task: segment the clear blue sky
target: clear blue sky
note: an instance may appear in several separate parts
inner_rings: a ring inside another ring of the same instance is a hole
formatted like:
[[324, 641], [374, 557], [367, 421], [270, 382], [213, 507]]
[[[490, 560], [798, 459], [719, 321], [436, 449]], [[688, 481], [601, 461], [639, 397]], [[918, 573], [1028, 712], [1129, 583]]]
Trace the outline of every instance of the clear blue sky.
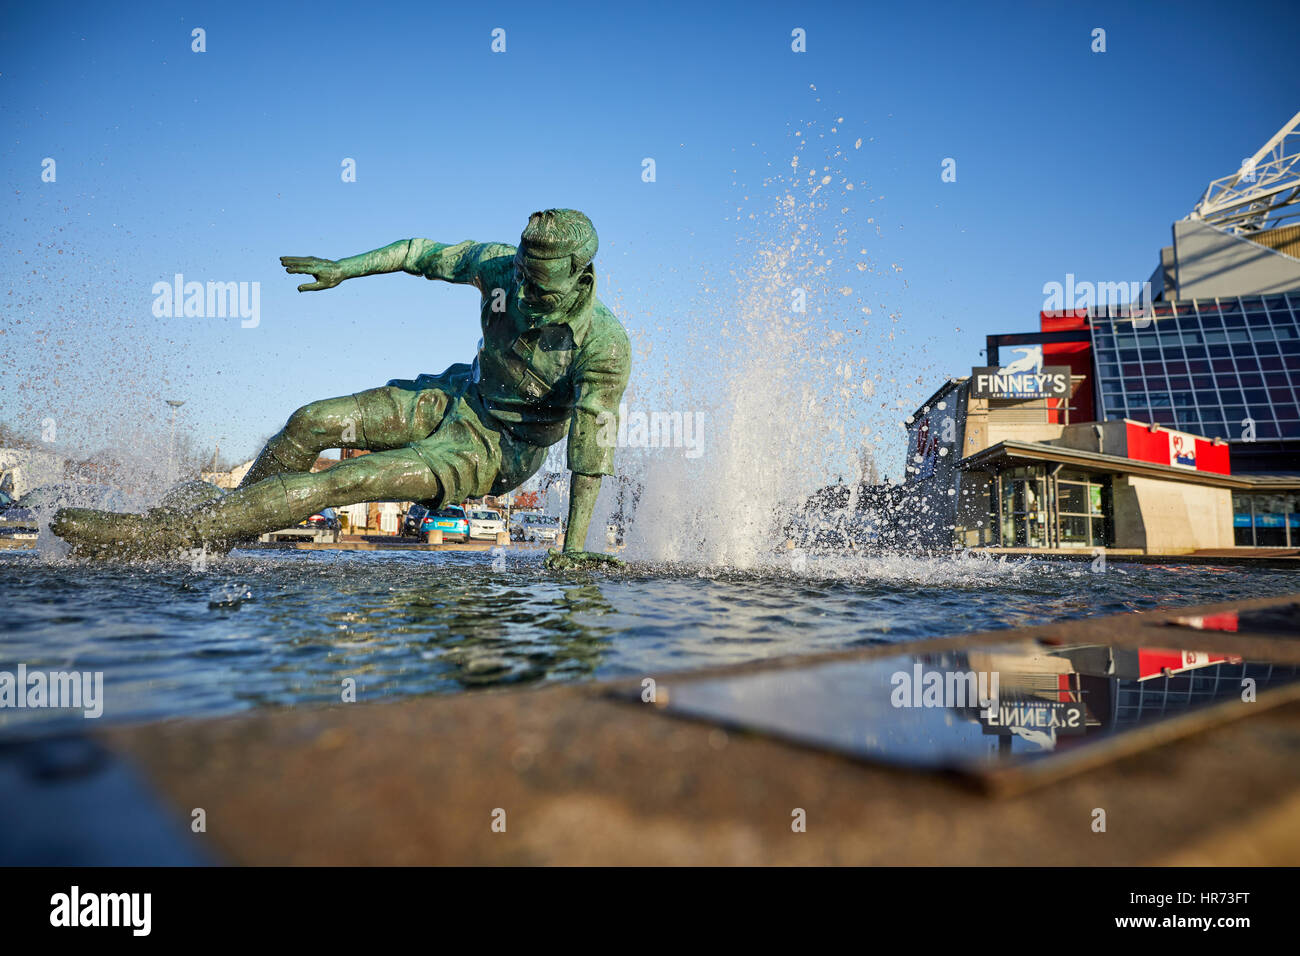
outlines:
[[[1300, 107], [1300, 79], [1294, 71], [1300, 4], [1259, 4], [1244, 17], [1213, 3], [639, 4], [225, 3], [10, 5], [0, 46], [5, 192], [0, 252], [7, 287], [0, 311], [0, 421], [38, 435], [41, 419], [54, 414], [68, 443], [161, 418], [163, 397], [187, 398], [184, 418], [202, 442], [219, 435], [230, 455], [246, 455], [299, 404], [468, 360], [478, 336], [474, 293], [398, 275], [354, 281], [327, 293], [300, 295], [277, 265], [280, 254], [340, 257], [408, 237], [515, 241], [529, 211], [558, 204], [584, 209], [600, 230], [602, 282], [631, 331], [659, 343], [633, 374], [662, 377], [685, 338], [728, 312], [726, 297], [707, 306], [709, 280], [744, 265], [747, 212], [764, 203], [762, 178], [788, 166], [797, 130], [813, 122], [867, 142], [851, 158], [874, 203], [847, 212], [848, 244], [901, 271], [869, 278], [915, 349], [908, 403], [977, 363], [985, 333], [1033, 328], [1045, 283], [1065, 277], [1141, 281], [1209, 179], [1229, 173]], [[152, 285], [180, 271], [187, 279], [261, 282], [261, 326], [242, 330], [237, 319], [154, 319]], [[808, 53], [790, 51], [792, 28], [806, 29]], [[940, 182], [943, 158], [957, 159], [957, 183]], [[192, 28], [206, 29], [207, 53], [190, 52]], [[492, 28], [506, 29], [507, 53], [490, 52]], [[357, 160], [357, 183], [340, 181], [342, 158]], [[1107, 53], [1090, 52], [1092, 28], [1105, 28]], [[657, 183], [641, 182], [642, 158], [656, 158]], [[41, 182], [43, 158], [57, 160], [57, 182]]]

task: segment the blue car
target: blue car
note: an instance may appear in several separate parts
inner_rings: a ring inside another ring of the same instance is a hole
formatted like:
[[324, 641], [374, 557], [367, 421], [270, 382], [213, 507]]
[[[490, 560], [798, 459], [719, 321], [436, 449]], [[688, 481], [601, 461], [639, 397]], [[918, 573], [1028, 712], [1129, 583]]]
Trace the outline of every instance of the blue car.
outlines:
[[413, 505], [407, 515], [404, 524], [406, 533], [424, 537], [429, 532], [435, 530], [441, 531], [444, 539], [456, 538], [462, 541], [468, 540], [470, 528], [468, 518], [463, 508], [454, 505], [437, 511], [430, 511], [427, 507], [420, 505]]

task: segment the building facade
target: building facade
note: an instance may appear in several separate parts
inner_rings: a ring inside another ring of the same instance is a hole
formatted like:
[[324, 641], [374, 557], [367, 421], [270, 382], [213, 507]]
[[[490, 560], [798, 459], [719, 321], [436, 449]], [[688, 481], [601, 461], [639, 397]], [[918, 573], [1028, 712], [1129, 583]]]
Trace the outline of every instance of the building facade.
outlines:
[[[981, 397], [972, 377], [948, 381], [908, 422], [909, 440], [906, 487], [927, 515], [925, 545], [1030, 549], [1110, 549], [1147, 553], [1175, 553], [1235, 546], [1234, 494], [1256, 491], [1256, 479], [1232, 474], [1229, 445], [1223, 440], [1129, 419], [1066, 423], [1067, 410], [1046, 396], [1019, 400]], [[1074, 392], [1088, 385], [1082, 376], [1070, 376]]]
[[[905, 423], [909, 433], [905, 485], [925, 515], [925, 544], [1012, 548], [1108, 548], [1163, 554], [1239, 547], [1300, 549], [1300, 223], [1300, 117], [1299, 112], [1233, 174], [1211, 182], [1190, 214], [1177, 222], [1148, 284], [1113, 302], [1125, 283], [1052, 283], [1061, 307], [1040, 312], [1037, 331], [988, 335], [985, 366], [943, 384]], [[1018, 356], [1002, 365], [1004, 348]]]

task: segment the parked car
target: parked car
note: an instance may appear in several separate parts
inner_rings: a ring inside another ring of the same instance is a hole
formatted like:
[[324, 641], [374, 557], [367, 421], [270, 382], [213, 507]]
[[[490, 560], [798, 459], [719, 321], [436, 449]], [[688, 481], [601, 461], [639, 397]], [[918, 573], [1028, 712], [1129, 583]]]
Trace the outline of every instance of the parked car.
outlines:
[[469, 528], [469, 537], [474, 538], [485, 538], [495, 540], [496, 536], [506, 530], [505, 522], [500, 513], [491, 509], [479, 508], [468, 510]]
[[338, 543], [341, 527], [341, 522], [333, 508], [325, 508], [320, 512], [312, 515], [292, 527], [258, 536], [261, 542], [311, 541], [322, 543]]
[[454, 505], [434, 512], [425, 506], [416, 504], [408, 511], [403, 526], [403, 533], [421, 537], [434, 530], [440, 530], [445, 540], [450, 537], [463, 541], [468, 539], [470, 532], [470, 524], [463, 508]]
[[511, 539], [517, 541], [532, 542], [555, 543], [563, 530], [561, 521], [558, 517], [530, 512], [524, 512], [513, 515], [511, 523]]
[[296, 527], [320, 530], [339, 531], [341, 527], [341, 522], [333, 508], [324, 508], [320, 513], [314, 514], [300, 522]]

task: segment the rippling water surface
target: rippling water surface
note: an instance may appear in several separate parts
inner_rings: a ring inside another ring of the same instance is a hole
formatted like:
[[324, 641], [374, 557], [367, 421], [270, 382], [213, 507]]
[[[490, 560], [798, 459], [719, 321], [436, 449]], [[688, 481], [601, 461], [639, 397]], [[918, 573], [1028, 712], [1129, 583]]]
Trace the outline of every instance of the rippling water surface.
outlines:
[[[339, 701], [344, 678], [356, 679], [358, 699], [643, 674], [1071, 618], [1297, 591], [1294, 571], [1110, 563], [1104, 573], [1092, 573], [1087, 561], [889, 558], [812, 562], [797, 576], [785, 568], [739, 572], [683, 567], [632, 566], [625, 571], [555, 575], [542, 571], [540, 553], [509, 554], [505, 570], [495, 570], [489, 553], [241, 551], [199, 573], [179, 564], [122, 565], [45, 562], [32, 552], [0, 553], [0, 669], [104, 671], [105, 719], [117, 721], [232, 712], [249, 707]], [[71, 720], [67, 712], [0, 709], [0, 729]]]

